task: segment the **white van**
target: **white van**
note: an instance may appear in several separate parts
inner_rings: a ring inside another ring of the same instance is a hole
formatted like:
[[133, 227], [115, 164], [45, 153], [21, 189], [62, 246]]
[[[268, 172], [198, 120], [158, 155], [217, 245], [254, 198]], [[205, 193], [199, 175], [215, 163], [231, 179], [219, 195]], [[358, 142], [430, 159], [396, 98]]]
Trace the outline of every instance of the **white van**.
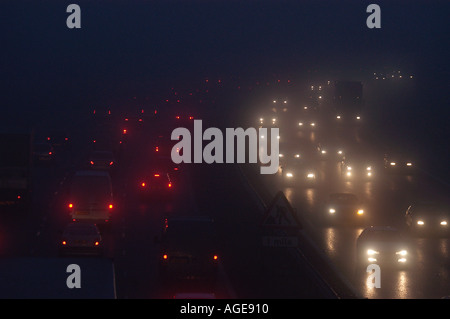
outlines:
[[112, 184], [109, 173], [105, 171], [89, 171], [77, 171], [73, 177], [70, 192], [70, 198], [69, 205], [72, 221], [87, 221], [95, 223], [106, 223], [110, 220], [112, 211], [114, 210]]

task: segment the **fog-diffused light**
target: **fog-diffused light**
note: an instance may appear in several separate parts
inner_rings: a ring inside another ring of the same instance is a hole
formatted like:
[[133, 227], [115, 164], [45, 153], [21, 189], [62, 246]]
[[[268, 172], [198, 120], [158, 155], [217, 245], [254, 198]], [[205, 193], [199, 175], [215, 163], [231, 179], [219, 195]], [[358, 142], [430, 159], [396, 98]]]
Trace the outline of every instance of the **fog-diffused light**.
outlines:
[[351, 172], [350, 171], [346, 173], [347, 176], [351, 176]]
[[405, 258], [400, 258], [399, 257], [398, 262], [403, 263], [404, 263], [408, 260]]
[[447, 225], [447, 221], [442, 221], [441, 220], [440, 225], [446, 226]]
[[418, 223], [416, 224], [420, 225], [424, 225], [424, 221], [420, 220], [416, 222]]
[[293, 176], [293, 174], [292, 173], [288, 173], [287, 172], [286, 177], [292, 178]]
[[364, 214], [364, 211], [361, 209], [357, 211], [357, 214], [360, 215]]
[[329, 213], [334, 214], [335, 213], [335, 209], [331, 208], [329, 209]]
[[311, 173], [308, 173], [307, 176], [307, 178], [311, 179], [315, 178], [315, 174]]
[[408, 166], [412, 166], [412, 163], [408, 162], [406, 165]]
[[397, 255], [406, 256], [407, 254], [407, 250], [403, 250], [396, 252]]
[[372, 249], [368, 249], [367, 252], [368, 255], [374, 255], [378, 254], [378, 252]]
[[395, 166], [397, 164], [395, 162], [391, 162], [390, 164], [391, 166]]

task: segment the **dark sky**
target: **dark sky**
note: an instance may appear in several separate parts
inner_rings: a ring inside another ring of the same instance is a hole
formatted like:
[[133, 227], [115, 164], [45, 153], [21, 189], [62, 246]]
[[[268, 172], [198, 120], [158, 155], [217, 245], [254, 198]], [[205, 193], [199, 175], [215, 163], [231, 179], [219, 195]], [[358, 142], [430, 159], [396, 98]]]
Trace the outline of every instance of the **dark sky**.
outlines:
[[[449, 66], [449, 31], [450, 1], [375, 1], [380, 5], [382, 28], [377, 30], [366, 28], [366, 6], [374, 1], [231, 1], [194, 1], [184, 0], [174, 1], [2, 1], [0, 5], [0, 27], [1, 41], [0, 60], [3, 108], [29, 105], [52, 106], [65, 102], [82, 103], [114, 100], [117, 95], [147, 94], [168, 87], [202, 79], [233, 76], [248, 77], [262, 77], [272, 74], [295, 78], [308, 75], [308, 70], [315, 70], [320, 75], [342, 76], [359, 72], [367, 72], [384, 67], [404, 69], [434, 80], [441, 79], [440, 86], [448, 86]], [[66, 8], [72, 2], [81, 6], [81, 29], [71, 30], [66, 27]]]

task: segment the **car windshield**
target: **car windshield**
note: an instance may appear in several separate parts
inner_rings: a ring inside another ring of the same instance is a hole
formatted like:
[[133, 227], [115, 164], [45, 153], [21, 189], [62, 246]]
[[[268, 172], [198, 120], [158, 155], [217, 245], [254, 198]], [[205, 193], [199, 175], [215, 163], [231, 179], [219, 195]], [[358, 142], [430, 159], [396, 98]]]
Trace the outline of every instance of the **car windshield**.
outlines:
[[344, 203], [348, 204], [355, 203], [357, 202], [357, 198], [356, 195], [350, 194], [334, 194], [330, 195], [330, 200], [331, 202], [340, 203]]
[[96, 235], [97, 233], [96, 228], [91, 226], [81, 225], [71, 225], [65, 230], [65, 234], [69, 236], [72, 235], [80, 235], [85, 236]]
[[205, 247], [206, 246], [208, 247], [214, 244], [214, 235], [213, 226], [212, 222], [208, 221], [188, 221], [184, 220], [182, 221], [175, 221], [169, 222], [168, 226], [166, 229], [166, 243], [170, 245], [179, 246]]
[[432, 204], [428, 205], [420, 205], [415, 208], [415, 210], [416, 214], [425, 215], [450, 215], [450, 209], [448, 206], [436, 204]]

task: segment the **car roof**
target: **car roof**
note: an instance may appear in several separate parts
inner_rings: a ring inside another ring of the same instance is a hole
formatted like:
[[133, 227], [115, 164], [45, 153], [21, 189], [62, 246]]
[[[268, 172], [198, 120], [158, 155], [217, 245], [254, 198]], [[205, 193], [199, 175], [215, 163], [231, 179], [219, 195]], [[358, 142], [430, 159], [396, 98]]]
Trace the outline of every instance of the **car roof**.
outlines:
[[86, 176], [103, 177], [110, 177], [109, 173], [105, 171], [104, 171], [86, 170], [80, 170], [75, 173], [75, 176]]

